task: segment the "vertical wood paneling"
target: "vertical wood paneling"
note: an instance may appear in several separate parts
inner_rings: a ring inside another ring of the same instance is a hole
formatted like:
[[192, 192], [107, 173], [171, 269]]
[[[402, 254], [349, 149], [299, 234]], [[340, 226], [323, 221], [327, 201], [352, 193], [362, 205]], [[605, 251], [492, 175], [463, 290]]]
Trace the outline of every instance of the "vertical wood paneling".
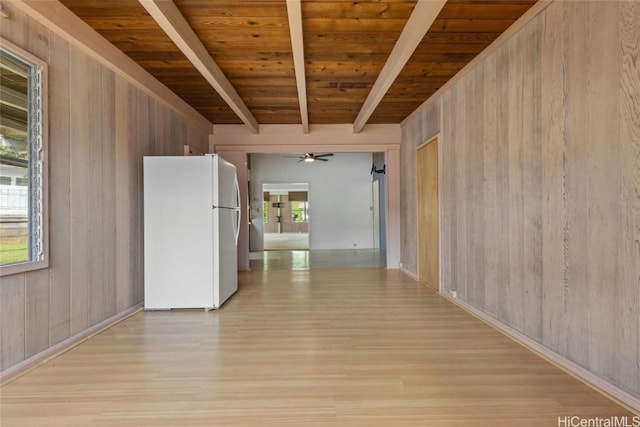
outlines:
[[401, 234], [402, 248], [401, 246], [402, 267], [407, 270], [417, 275], [417, 248], [416, 229], [410, 225], [416, 224], [416, 206], [415, 199], [416, 185], [415, 162], [415, 149], [420, 143], [415, 142], [420, 139], [417, 126], [410, 126], [402, 129], [403, 140], [409, 141], [401, 151], [401, 157], [403, 166], [401, 170], [401, 186], [404, 197], [401, 198], [402, 219]]
[[496, 132], [497, 116], [496, 91], [497, 93], [496, 55], [490, 55], [483, 65], [484, 71], [483, 76], [484, 96], [481, 98], [483, 102], [483, 114], [481, 118], [483, 122], [483, 132], [482, 136], [484, 175], [483, 184], [484, 205], [483, 220], [486, 265], [484, 269], [484, 303], [487, 311], [494, 316], [497, 314], [498, 294], [497, 282], [498, 260], [498, 242], [490, 236], [496, 236], [502, 231], [498, 219], [496, 184], [497, 162], [497, 136]]
[[[442, 206], [441, 251], [441, 284], [443, 289], [457, 291], [457, 282], [453, 266], [455, 258], [455, 218], [456, 210], [455, 177], [455, 165], [453, 161], [455, 149], [454, 142], [455, 131], [452, 120], [443, 120], [441, 129], [440, 146], [442, 153], [442, 163], [440, 172], [441, 180], [441, 195], [440, 199]], [[440, 99], [440, 105], [442, 117], [451, 117], [454, 112], [454, 104], [451, 98], [453, 91], [446, 91]]]
[[511, 254], [509, 250], [509, 244], [504, 240], [508, 238], [510, 221], [508, 205], [509, 199], [509, 156], [508, 113], [509, 109], [508, 100], [508, 89], [509, 61], [508, 51], [506, 47], [496, 52], [497, 76], [497, 118], [496, 122], [497, 132], [497, 160], [496, 165], [497, 221], [501, 228], [501, 233], [495, 236], [498, 251], [497, 289], [498, 293], [497, 310], [497, 317], [508, 323], [513, 316], [509, 303], [510, 295], [510, 274], [509, 274]]
[[131, 113], [131, 108], [128, 83], [120, 77], [116, 77], [115, 86], [116, 105], [118, 105], [115, 116], [115, 165], [117, 173], [115, 179], [116, 211], [116, 311], [120, 312], [133, 305], [134, 301], [131, 292], [133, 282], [131, 249], [132, 241], [131, 194], [131, 163], [130, 159], [131, 145], [135, 142], [130, 140], [129, 123]]
[[139, 89], [129, 86], [128, 93], [128, 108], [129, 112], [128, 129], [128, 150], [129, 199], [130, 243], [129, 249], [130, 265], [131, 269], [129, 273], [132, 285], [129, 289], [127, 297], [130, 305], [141, 299], [140, 288], [141, 278], [139, 274], [140, 270], [139, 263], [143, 263], [141, 256], [140, 240], [142, 236], [139, 232], [138, 221], [139, 207], [138, 209], [139, 190], [139, 159], [140, 155], [139, 122]]
[[619, 169], [621, 176], [621, 191], [619, 197], [620, 207], [618, 211], [621, 229], [620, 234], [631, 238], [619, 240], [619, 256], [618, 261], [621, 308], [621, 317], [620, 354], [622, 359], [619, 363], [621, 385], [628, 390], [640, 390], [640, 291], [640, 216], [640, 108], [640, 64], [637, 60], [640, 36], [640, 2], [625, 2], [620, 4], [619, 10], [621, 69], [621, 88], [619, 101], [620, 127], [620, 158], [623, 166]]
[[589, 120], [587, 108], [588, 104], [588, 56], [584, 54], [588, 49], [589, 32], [587, 15], [588, 9], [575, 2], [567, 2], [564, 6], [564, 67], [565, 105], [570, 104], [572, 108], [565, 108], [564, 165], [566, 177], [566, 223], [564, 236], [566, 253], [565, 297], [567, 328], [574, 333], [567, 333], [567, 357], [585, 366], [589, 364], [589, 347], [590, 325], [589, 311], [583, 308], [589, 306], [589, 270], [587, 254], [588, 221], [584, 220], [588, 209], [588, 161], [589, 131], [587, 125]]
[[542, 244], [544, 249], [542, 255], [543, 272], [541, 305], [543, 321], [542, 340], [548, 347], [562, 355], [566, 355], [566, 332], [567, 317], [565, 313], [565, 255], [567, 222], [565, 193], [566, 181], [564, 147], [563, 137], [565, 132], [563, 107], [564, 97], [563, 48], [563, 6], [558, 3], [548, 7], [546, 13], [541, 16], [543, 36], [541, 54], [541, 66], [544, 71], [541, 77], [541, 104], [545, 107], [541, 110], [542, 160], [542, 190], [543, 194], [542, 213]]
[[[470, 172], [471, 178], [470, 185], [472, 206], [467, 212], [471, 241], [469, 245], [474, 253], [467, 251], [467, 261], [469, 265], [469, 271], [476, 272], [467, 278], [471, 296], [477, 305], [485, 306], [485, 241], [484, 218], [484, 162], [477, 160], [483, 158], [484, 154], [483, 139], [485, 123], [483, 119], [483, 102], [469, 102], [467, 106], [468, 120], [466, 124], [470, 154], [468, 164], [472, 166]], [[473, 97], [469, 99], [481, 100], [484, 98], [484, 69], [480, 67], [472, 72], [469, 77], [472, 82], [471, 93]]]
[[92, 155], [89, 145], [88, 71], [87, 56], [76, 48], [70, 47], [69, 52], [70, 84], [70, 167], [71, 195], [70, 199], [71, 225], [71, 306], [70, 330], [72, 335], [89, 327], [88, 314], [89, 256], [89, 238], [91, 231], [88, 221], [88, 214], [89, 188], [88, 184], [90, 167], [88, 163]]
[[10, 14], [10, 19], [2, 18], [0, 35], [49, 62], [49, 212], [50, 268], [4, 277], [0, 286], [0, 368], [4, 370], [57, 343], [142, 301], [142, 197], [141, 167], [143, 155], [157, 153], [180, 154], [185, 140], [197, 147], [207, 148], [209, 136], [177, 113], [148, 94], [137, 89], [44, 27], [13, 8], [10, 2], [3, 2]]
[[541, 212], [542, 203], [541, 150], [542, 145], [540, 119], [541, 111], [541, 80], [540, 57], [541, 19], [535, 19], [523, 30], [524, 44], [523, 49], [524, 65], [523, 74], [527, 77], [522, 88], [523, 112], [523, 132], [522, 136], [523, 152], [524, 229], [524, 279], [523, 283], [524, 291], [524, 311], [525, 315], [523, 329], [528, 336], [540, 342], [542, 338], [542, 308], [540, 304], [542, 297], [542, 245]]
[[457, 103], [456, 108], [455, 125], [458, 129], [458, 138], [451, 138], [459, 157], [456, 163], [456, 213], [457, 233], [454, 240], [455, 259], [456, 280], [458, 289], [463, 298], [468, 298], [467, 279], [467, 254], [469, 250], [467, 238], [468, 236], [467, 221], [469, 205], [468, 190], [469, 177], [466, 171], [468, 160], [468, 151], [466, 142], [468, 137], [467, 128], [466, 110], [467, 100], [464, 96], [459, 96], [464, 93], [465, 83], [469, 83], [467, 78], [462, 81], [460, 90], [454, 90], [454, 96]]
[[3, 370], [25, 359], [25, 274], [18, 274], [16, 275], [3, 277], [0, 289], [0, 325], [1, 329], [0, 340], [0, 368]]
[[102, 112], [102, 76], [103, 68], [99, 63], [90, 60], [87, 65], [88, 93], [91, 99], [87, 106], [89, 115], [86, 125], [90, 129], [87, 141], [88, 151], [86, 160], [88, 165], [87, 178], [88, 207], [87, 218], [88, 229], [90, 233], [88, 249], [88, 265], [89, 271], [88, 294], [88, 321], [90, 327], [104, 318], [104, 285], [103, 281], [104, 267], [102, 259], [102, 243], [105, 237], [102, 228], [104, 214], [103, 209], [103, 193], [109, 191], [103, 184], [103, 124], [104, 116]]
[[49, 346], [49, 335], [50, 331], [49, 316], [50, 299], [49, 278], [49, 274], [48, 270], [36, 270], [25, 275], [25, 317], [24, 321], [25, 329], [25, 357], [29, 357], [45, 349]]
[[[138, 89], [138, 120], [137, 124], [138, 128], [138, 154], [135, 159], [136, 167], [137, 184], [135, 189], [137, 214], [136, 218], [136, 257], [139, 262], [136, 263], [137, 271], [137, 278], [136, 283], [144, 284], [143, 232], [144, 227], [143, 220], [143, 173], [142, 158], [146, 155], [154, 155], [155, 153], [152, 130], [155, 129], [155, 124], [152, 120], [151, 113], [152, 103], [147, 94]], [[136, 290], [135, 299], [139, 301], [143, 299], [143, 289], [141, 287]]]
[[589, 157], [588, 166], [589, 206], [588, 213], [587, 260], [589, 271], [589, 306], [594, 307], [590, 314], [590, 356], [589, 365], [604, 378], [619, 378], [618, 366], [615, 353], [619, 347], [620, 333], [611, 334], [611, 330], [620, 331], [618, 310], [596, 308], [618, 306], [620, 286], [616, 264], [619, 256], [617, 239], [610, 237], [619, 235], [618, 215], [612, 215], [618, 208], [619, 175], [617, 171], [620, 165], [618, 96], [613, 95], [618, 93], [620, 82], [619, 76], [618, 3], [589, 2], [589, 57], [589, 78], [588, 105]]
[[508, 292], [510, 300], [508, 304], [508, 321], [516, 329], [522, 332], [524, 328], [524, 291], [523, 287], [524, 273], [524, 205], [523, 182], [523, 123], [524, 115], [522, 93], [524, 85], [524, 36], [521, 31], [508, 42], [508, 99], [507, 104], [508, 110], [504, 112], [507, 116], [508, 152], [508, 173], [509, 179], [507, 208], [509, 213], [508, 246], [510, 254]]
[[71, 279], [70, 240], [70, 157], [69, 143], [70, 139], [69, 67], [69, 50], [67, 42], [56, 36], [52, 36], [50, 42], [51, 49], [49, 67], [50, 84], [49, 89], [49, 113], [51, 125], [49, 131], [49, 213], [50, 263], [50, 311], [51, 345], [70, 337], [70, 283]]
[[[50, 44], [50, 32], [48, 28], [33, 19], [27, 19], [26, 23], [28, 28], [27, 33], [26, 46], [27, 46], [26, 50], [37, 57], [46, 61], [49, 61]], [[2, 24], [7, 20], [3, 19]]]
[[101, 233], [103, 237], [101, 253], [103, 269], [102, 284], [102, 294], [103, 318], [111, 317], [117, 313], [116, 304], [116, 240], [117, 233], [116, 226], [116, 198], [115, 177], [116, 173], [115, 152], [115, 104], [115, 74], [103, 68], [101, 85], [102, 99], [101, 112], [103, 116], [102, 131], [102, 160], [103, 164], [102, 175], [102, 207], [103, 217]]
[[[555, 2], [476, 67], [403, 125], [403, 149], [422, 142], [412, 129], [424, 129], [428, 109], [440, 104], [442, 111], [442, 288], [458, 290], [457, 296], [615, 385], [640, 397], [640, 118], [640, 76], [637, 57], [640, 28], [640, 7], [637, 2]], [[406, 235], [416, 234], [415, 224], [404, 224]]]
[[0, 27], [0, 35], [4, 38], [16, 45], [22, 47], [26, 47], [28, 40], [28, 17], [10, 4], [12, 2], [4, 1], [1, 3], [11, 17], [11, 19], [2, 19]]

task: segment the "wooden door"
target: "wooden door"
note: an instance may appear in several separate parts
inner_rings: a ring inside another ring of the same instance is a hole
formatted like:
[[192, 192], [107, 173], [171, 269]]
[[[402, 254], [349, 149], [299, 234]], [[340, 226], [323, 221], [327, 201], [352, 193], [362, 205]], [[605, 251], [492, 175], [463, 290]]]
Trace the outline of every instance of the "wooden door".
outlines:
[[439, 203], [438, 180], [438, 139], [434, 138], [418, 148], [417, 153], [417, 219], [418, 241], [417, 247], [418, 251], [418, 280], [436, 291], [439, 286]]

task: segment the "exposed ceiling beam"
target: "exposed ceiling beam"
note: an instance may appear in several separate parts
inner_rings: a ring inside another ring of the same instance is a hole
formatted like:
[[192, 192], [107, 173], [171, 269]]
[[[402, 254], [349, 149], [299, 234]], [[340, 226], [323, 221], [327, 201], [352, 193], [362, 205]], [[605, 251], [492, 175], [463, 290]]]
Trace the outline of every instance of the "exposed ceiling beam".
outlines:
[[108, 41], [71, 11], [58, 1], [40, 0], [14, 0], [10, 2], [4, 2], [6, 6], [14, 9], [43, 24], [45, 28], [62, 37], [74, 46], [94, 60], [107, 67], [127, 82], [151, 95], [156, 99], [180, 114], [193, 125], [206, 132], [212, 132], [212, 123], [123, 52]]
[[367, 97], [353, 125], [354, 133], [359, 133], [375, 110], [425, 35], [446, 3], [446, 0], [418, 0], [414, 9], [377, 79]]
[[212, 58], [207, 50], [172, 0], [138, 0], [141, 4], [196, 68], [238, 116], [254, 133], [258, 133], [259, 126], [257, 121], [222, 71]]
[[302, 125], [304, 133], [309, 133], [309, 123], [307, 105], [306, 82], [305, 64], [303, 42], [303, 36], [301, 6], [301, 0], [287, 0], [287, 8], [291, 41], [292, 47], [294, 64]]

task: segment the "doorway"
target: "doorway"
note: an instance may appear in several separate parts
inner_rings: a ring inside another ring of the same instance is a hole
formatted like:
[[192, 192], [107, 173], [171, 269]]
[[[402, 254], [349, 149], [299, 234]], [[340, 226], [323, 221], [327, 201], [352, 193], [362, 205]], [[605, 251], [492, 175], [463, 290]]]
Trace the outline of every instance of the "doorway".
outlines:
[[374, 180], [372, 184], [372, 197], [373, 201], [372, 205], [373, 217], [373, 245], [374, 249], [380, 249], [380, 197], [379, 180]]
[[309, 250], [309, 243], [310, 217], [308, 184], [294, 183], [285, 184], [279, 183], [264, 183], [262, 187], [263, 236], [263, 250]]
[[439, 290], [439, 208], [438, 137], [435, 137], [417, 148], [417, 197], [417, 201], [418, 257], [418, 281], [435, 290]]

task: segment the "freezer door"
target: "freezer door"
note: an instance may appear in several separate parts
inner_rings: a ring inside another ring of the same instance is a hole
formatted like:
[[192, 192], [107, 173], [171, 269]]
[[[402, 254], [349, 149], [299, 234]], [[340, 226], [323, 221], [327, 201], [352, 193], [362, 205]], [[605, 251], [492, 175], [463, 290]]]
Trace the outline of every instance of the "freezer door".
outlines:
[[218, 156], [214, 156], [214, 173], [213, 177], [214, 185], [214, 205], [221, 207], [232, 208], [239, 208], [240, 204], [236, 172], [236, 167]]

